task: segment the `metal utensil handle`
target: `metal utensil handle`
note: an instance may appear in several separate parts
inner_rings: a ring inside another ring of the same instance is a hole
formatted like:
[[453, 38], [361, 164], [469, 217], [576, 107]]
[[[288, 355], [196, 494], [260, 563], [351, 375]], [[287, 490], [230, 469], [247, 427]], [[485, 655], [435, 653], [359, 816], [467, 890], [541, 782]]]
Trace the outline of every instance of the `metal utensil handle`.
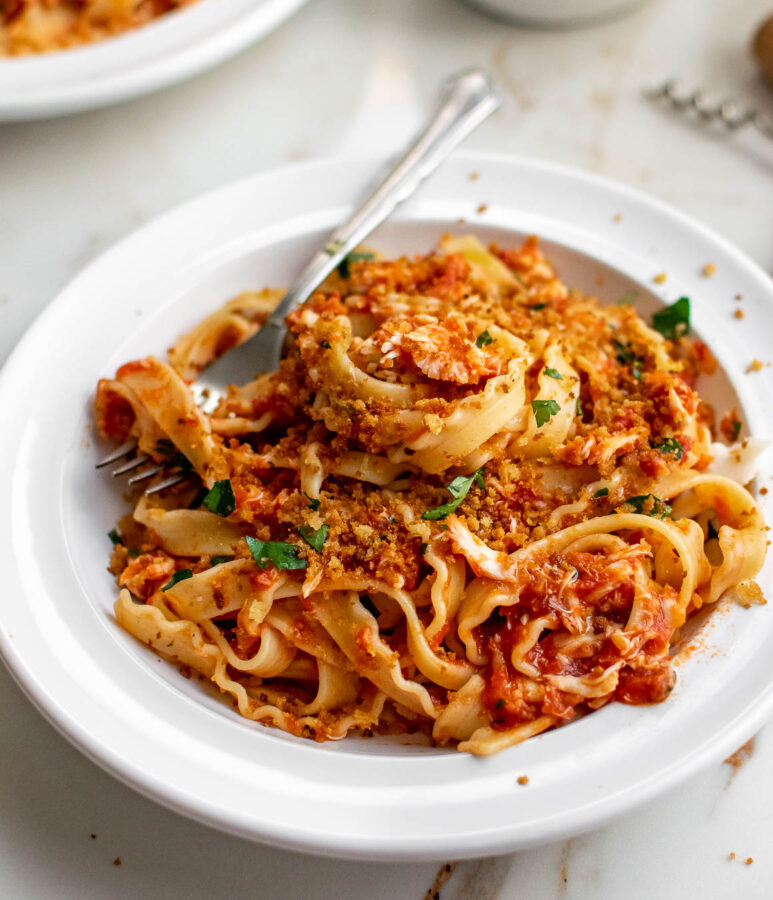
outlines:
[[334, 231], [323, 248], [311, 260], [282, 301], [265, 324], [283, 328], [286, 315], [299, 303], [305, 300], [350, 251], [394, 211], [400, 203], [414, 192], [420, 183], [431, 174], [459, 143], [500, 105], [500, 97], [490, 77], [483, 70], [473, 69], [461, 73], [449, 79], [443, 87], [438, 108], [430, 121], [379, 186], [346, 222]]

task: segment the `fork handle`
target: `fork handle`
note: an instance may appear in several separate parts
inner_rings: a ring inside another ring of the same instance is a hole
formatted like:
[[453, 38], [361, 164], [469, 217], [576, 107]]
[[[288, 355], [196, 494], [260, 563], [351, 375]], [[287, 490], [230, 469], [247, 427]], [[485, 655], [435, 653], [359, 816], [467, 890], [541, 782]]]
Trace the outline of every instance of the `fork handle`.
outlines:
[[443, 86], [438, 107], [429, 122], [382, 182], [349, 219], [332, 233], [323, 248], [315, 254], [263, 327], [267, 325], [283, 328], [286, 315], [307, 298], [344, 258], [353, 249], [415, 191], [421, 182], [433, 172], [458, 144], [499, 106], [501, 101], [495, 85], [484, 70], [471, 69], [451, 77]]

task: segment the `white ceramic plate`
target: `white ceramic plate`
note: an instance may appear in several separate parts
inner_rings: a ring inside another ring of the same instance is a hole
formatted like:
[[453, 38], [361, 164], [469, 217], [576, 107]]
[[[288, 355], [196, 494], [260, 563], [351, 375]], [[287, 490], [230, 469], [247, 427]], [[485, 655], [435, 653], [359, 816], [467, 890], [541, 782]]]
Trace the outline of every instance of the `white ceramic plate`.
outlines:
[[306, 0], [200, 0], [189, 7], [162, 17], [144, 26], [110, 39], [70, 50], [22, 57], [0, 58], [0, 121], [28, 120], [82, 111], [130, 99], [179, 82], [201, 72], [234, 55], [274, 29], [303, 4]]
[[[90, 410], [95, 381], [128, 359], [166, 349], [180, 333], [239, 290], [287, 284], [323, 235], [347, 213], [375, 170], [372, 162], [323, 162], [285, 168], [229, 186], [179, 208], [135, 233], [90, 266], [54, 301], [24, 338], [0, 376], [0, 407], [9, 432], [0, 445], [0, 564], [3, 575], [0, 644], [6, 663], [31, 699], [59, 730], [94, 761], [150, 798], [218, 828], [276, 845], [340, 856], [389, 859], [459, 858], [510, 851], [598, 826], [734, 750], [758, 728], [773, 706], [773, 619], [769, 608], [722, 607], [703, 625], [702, 645], [678, 667], [678, 688], [665, 704], [634, 708], [615, 703], [575, 723], [486, 759], [384, 739], [357, 739], [319, 745], [247, 722], [196, 680], [190, 681], [119, 629], [111, 613], [117, 587], [105, 569], [110, 548], [106, 534], [124, 509], [118, 487], [92, 468], [102, 449], [93, 442]], [[370, 243], [388, 253], [427, 251], [445, 230], [474, 231], [513, 244], [525, 233], [540, 233], [566, 280], [614, 302], [636, 285], [646, 307], [654, 274], [666, 270], [669, 279], [656, 291], [665, 300], [691, 295], [695, 328], [713, 347], [740, 396], [751, 433], [765, 435], [769, 423], [770, 370], [743, 375], [752, 357], [766, 358], [773, 321], [773, 294], [768, 276], [723, 240], [678, 212], [619, 185], [577, 172], [525, 160], [470, 154], [451, 159]], [[739, 292], [746, 319], [731, 317]], [[699, 274], [708, 261], [718, 268], [711, 280]]]

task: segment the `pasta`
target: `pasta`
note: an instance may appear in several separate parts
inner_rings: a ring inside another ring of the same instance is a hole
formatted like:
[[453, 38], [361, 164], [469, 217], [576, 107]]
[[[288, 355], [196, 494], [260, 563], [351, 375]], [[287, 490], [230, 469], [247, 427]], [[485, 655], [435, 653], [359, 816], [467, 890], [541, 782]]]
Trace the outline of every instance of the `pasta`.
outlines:
[[101, 40], [145, 24], [160, 16], [194, 2], [194, 0], [0, 0], [0, 56], [24, 55], [64, 49]]
[[613, 702], [636, 704], [664, 701], [675, 683], [669, 651], [688, 617], [730, 592], [745, 602], [764, 602], [754, 580], [766, 555], [765, 524], [755, 501], [738, 480], [749, 480], [759, 444], [740, 437], [741, 423], [722, 421], [727, 444], [712, 443], [713, 413], [694, 390], [697, 377], [717, 365], [703, 343], [689, 336], [689, 301], [683, 297], [645, 323], [631, 305], [608, 306], [563, 286], [532, 237], [515, 250], [486, 249], [473, 237], [445, 237], [428, 256], [386, 261], [367, 253], [353, 254], [287, 322], [291, 340], [278, 371], [230, 389], [211, 417], [195, 407], [189, 385], [212, 359], [255, 332], [281, 298], [280, 291], [247, 292], [232, 300], [178, 341], [166, 362], [150, 357], [128, 363], [98, 385], [95, 411], [100, 434], [118, 443], [135, 436], [141, 451], [189, 474], [186, 480], [153, 496], [140, 495], [112, 535], [111, 568], [121, 588], [115, 608], [118, 623], [164, 658], [215, 683], [245, 718], [321, 742], [350, 734], [425, 732], [434, 743], [489, 755]]

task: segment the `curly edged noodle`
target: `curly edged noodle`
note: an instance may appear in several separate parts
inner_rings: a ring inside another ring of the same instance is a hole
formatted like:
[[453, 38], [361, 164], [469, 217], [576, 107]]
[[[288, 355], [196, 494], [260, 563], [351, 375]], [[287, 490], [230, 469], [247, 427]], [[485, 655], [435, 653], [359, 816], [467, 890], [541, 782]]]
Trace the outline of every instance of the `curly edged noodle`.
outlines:
[[[243, 540], [254, 531], [240, 511], [223, 516], [172, 498], [139, 500], [132, 517], [172, 564], [141, 603], [135, 602], [132, 562], [124, 568], [115, 617], [126, 630], [162, 656], [198, 672], [231, 697], [243, 717], [323, 741], [379, 727], [395, 730], [430, 723], [434, 741], [480, 755], [489, 755], [570, 719], [576, 706], [592, 710], [632, 690], [622, 680], [628, 671], [664, 682], [670, 639], [691, 613], [756, 576], [765, 556], [764, 519], [749, 493], [732, 478], [691, 468], [707, 448], [706, 430], [671, 386], [666, 400], [683, 437], [685, 463], [647, 482], [647, 496], [667, 508], [626, 503], [633, 474], [622, 464], [603, 477], [585, 461], [599, 446], [599, 467], [626, 450], [632, 437], [578, 433], [580, 374], [593, 371], [587, 358], [568, 354], [557, 333], [541, 324], [518, 337], [504, 326], [501, 314], [474, 320], [464, 363], [472, 373], [462, 390], [449, 394], [441, 417], [429, 405], [438, 391], [431, 378], [391, 377], [387, 369], [360, 364], [358, 354], [379, 322], [370, 313], [328, 314], [311, 304], [298, 313], [297, 346], [312, 393], [311, 409], [317, 422], [299, 446], [282, 444], [260, 451], [228, 441], [235, 435], [259, 435], [284, 415], [269, 400], [286, 388], [271, 375], [234, 390], [225, 407], [209, 418], [194, 406], [186, 381], [231, 343], [247, 338], [281, 293], [242, 294], [180, 341], [170, 353], [171, 366], [151, 358], [128, 364], [98, 386], [97, 407], [102, 430], [134, 434], [145, 451], [158, 456], [159, 441], [171, 441], [208, 488], [254, 464], [294, 477], [315, 534], [326, 522], [318, 509], [334, 478], [351, 479], [380, 492], [414, 544], [423, 541], [417, 583], [324, 564], [288, 571], [259, 567]], [[568, 499], [545, 509], [543, 534], [508, 553], [493, 548], [474, 533], [469, 517], [451, 513], [429, 526], [405, 486], [413, 479], [449, 472], [444, 481], [509, 457], [537, 465], [544, 490], [552, 478]], [[464, 256], [474, 283], [485, 285], [486, 299], [501, 304], [520, 286], [511, 269], [469, 237], [444, 240], [443, 250]], [[353, 442], [331, 455], [328, 432], [339, 429], [341, 408], [377, 408], [382, 452], [364, 449]], [[419, 304], [411, 296], [388, 296], [383, 307], [406, 317], [408, 337], [438, 328], [431, 316], [415, 320], [416, 309], [437, 309], [440, 301]], [[656, 373], [674, 365], [661, 338], [636, 319], [630, 333], [651, 349]], [[582, 438], [582, 458], [577, 468], [555, 462], [555, 450]], [[509, 644], [485, 638], [496, 621], [508, 621]], [[551, 271], [537, 258], [532, 269], [547, 280]], [[594, 513], [598, 498], [610, 499], [604, 515]], [[475, 380], [474, 366], [488, 366], [486, 378]], [[268, 493], [264, 485], [248, 502], [262, 502]], [[181, 580], [166, 580], [199, 559]], [[541, 664], [549, 649], [555, 666]], [[495, 690], [495, 674], [509, 672]]]

